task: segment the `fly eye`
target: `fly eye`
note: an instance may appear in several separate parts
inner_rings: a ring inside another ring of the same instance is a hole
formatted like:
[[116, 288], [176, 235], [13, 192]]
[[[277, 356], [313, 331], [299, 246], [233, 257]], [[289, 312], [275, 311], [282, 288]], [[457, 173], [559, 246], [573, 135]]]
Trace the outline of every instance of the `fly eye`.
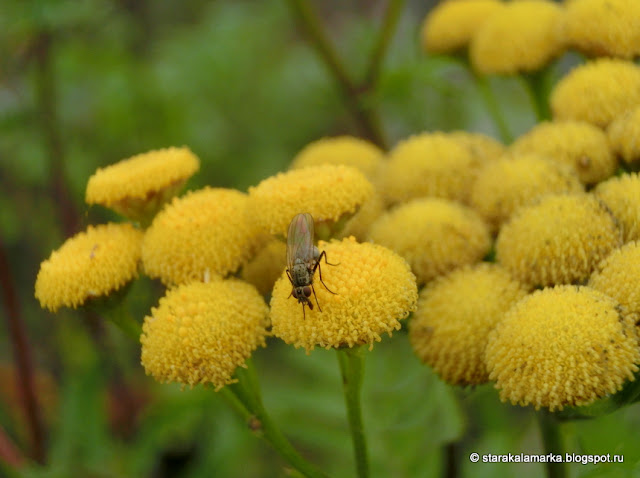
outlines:
[[306, 298], [310, 297], [311, 293], [311, 288], [307, 286], [303, 287], [303, 293]]
[[298, 299], [297, 289], [295, 287], [292, 291], [292, 296], [296, 299]]

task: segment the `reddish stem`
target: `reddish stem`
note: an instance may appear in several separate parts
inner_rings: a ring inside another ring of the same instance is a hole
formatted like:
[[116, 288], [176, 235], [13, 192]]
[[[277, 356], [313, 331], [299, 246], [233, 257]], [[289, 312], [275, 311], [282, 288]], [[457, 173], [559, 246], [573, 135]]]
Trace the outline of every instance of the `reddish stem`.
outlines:
[[0, 285], [2, 296], [6, 311], [7, 325], [12, 344], [17, 376], [17, 381], [30, 433], [33, 451], [33, 458], [40, 463], [45, 463], [45, 435], [39, 407], [37, 402], [34, 375], [34, 369], [31, 350], [27, 338], [18, 298], [10, 272], [8, 259], [2, 239], [0, 237]]
[[26, 462], [25, 458], [2, 427], [0, 425], [0, 460], [14, 468], [19, 468]]

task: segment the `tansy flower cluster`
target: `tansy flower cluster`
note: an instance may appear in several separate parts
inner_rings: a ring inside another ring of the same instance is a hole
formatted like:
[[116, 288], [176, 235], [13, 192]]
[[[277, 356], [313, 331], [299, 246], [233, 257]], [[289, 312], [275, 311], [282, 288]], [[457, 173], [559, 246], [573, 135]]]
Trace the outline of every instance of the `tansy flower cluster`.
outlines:
[[[427, 54], [465, 54], [475, 75], [521, 75], [530, 87], [540, 122], [512, 142], [477, 161], [466, 160], [452, 147], [432, 146], [454, 135], [425, 133], [399, 143], [391, 152], [379, 185], [391, 209], [372, 225], [368, 237], [405, 255], [424, 288], [410, 326], [411, 342], [419, 358], [449, 383], [463, 385], [494, 381], [502, 399], [516, 404], [559, 410], [568, 406], [584, 406], [619, 390], [637, 373], [640, 354], [637, 322], [640, 311], [637, 241], [640, 228], [640, 184], [636, 173], [619, 170], [620, 164], [633, 169], [640, 156], [636, 132], [640, 131], [640, 68], [630, 60], [640, 55], [640, 4], [623, 0], [577, 0], [561, 3], [544, 0], [524, 0], [516, 2], [460, 0], [441, 2], [424, 20], [421, 43]], [[547, 75], [554, 60], [573, 48], [590, 57], [545, 86], [540, 80]], [[466, 227], [461, 227], [461, 211], [465, 211]], [[450, 179], [445, 171], [455, 171]]]

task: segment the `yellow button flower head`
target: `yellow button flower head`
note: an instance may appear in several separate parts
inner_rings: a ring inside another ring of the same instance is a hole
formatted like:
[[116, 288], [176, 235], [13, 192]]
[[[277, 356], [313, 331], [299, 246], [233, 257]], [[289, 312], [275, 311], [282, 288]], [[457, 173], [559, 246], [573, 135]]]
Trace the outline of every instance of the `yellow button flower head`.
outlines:
[[609, 56], [620, 57], [629, 59], [640, 54], [640, 3], [635, 0], [582, 0], [572, 2], [566, 6], [565, 21], [565, 27], [568, 43], [590, 56]]
[[571, 166], [584, 184], [594, 184], [603, 180], [614, 174], [617, 166], [617, 162], [604, 132], [599, 128], [589, 123], [582, 121], [553, 121], [555, 122], [541, 122], [528, 132], [517, 139], [510, 147], [509, 152], [514, 154], [531, 153], [538, 153], [549, 157], [557, 161]]
[[622, 231], [623, 242], [627, 242], [640, 239], [640, 178], [637, 173], [631, 173], [612, 178], [598, 185], [593, 193], [604, 202], [618, 222], [619, 227]]
[[183, 197], [176, 199], [155, 217], [144, 238], [142, 255], [145, 271], [150, 277], [159, 278], [167, 285], [184, 283], [193, 280], [203, 280], [212, 275], [224, 276], [235, 271], [249, 258], [260, 239], [258, 230], [246, 214], [248, 197], [241, 192], [229, 189], [216, 189], [208, 188], [188, 193]]
[[471, 154], [474, 161], [474, 167], [480, 167], [486, 163], [497, 159], [501, 157], [505, 151], [505, 146], [494, 138], [480, 133], [474, 133], [463, 131], [453, 131], [447, 135], [466, 148]]
[[514, 211], [521, 206], [530, 204], [550, 193], [577, 192], [582, 192], [582, 186], [580, 182], [570, 169], [561, 164], [555, 163], [540, 155], [534, 154], [524, 154], [512, 157], [506, 157], [488, 164], [480, 171], [471, 191], [471, 204], [480, 214], [495, 232], [509, 219]]
[[316, 232], [322, 233], [323, 226], [332, 227], [339, 221], [347, 218], [355, 213], [358, 209], [373, 193], [373, 187], [363, 174], [355, 168], [349, 166], [325, 164], [278, 174], [262, 181], [255, 187], [249, 188], [250, 204], [250, 215], [264, 231], [285, 236], [288, 227], [293, 217], [300, 212], [309, 212], [316, 222]]
[[550, 1], [540, 0], [523, 0], [509, 3], [496, 11], [486, 20], [471, 41], [470, 56], [474, 68], [482, 74], [511, 74], [534, 71], [540, 69], [564, 51], [564, 35], [561, 27], [563, 15], [561, 7]]
[[605, 260], [600, 263], [590, 279], [589, 286], [608, 295], [616, 300], [630, 312], [640, 314], [640, 289], [638, 285], [640, 281], [640, 242], [636, 241], [627, 244], [611, 253]]
[[253, 286], [235, 279], [225, 280], [215, 279], [209, 283], [194, 282], [169, 290], [157, 308], [152, 308], [151, 315], [145, 318], [141, 340], [142, 347], [141, 362], [146, 372], [160, 382], [175, 382], [191, 386], [210, 383], [218, 390], [226, 385], [238, 381], [232, 378], [237, 367], [242, 366], [256, 348], [265, 345], [268, 307]]
[[484, 358], [488, 334], [502, 318], [505, 312], [516, 302], [526, 295], [526, 291], [499, 266], [483, 263], [473, 267], [464, 267], [434, 281], [421, 291], [417, 310], [410, 322], [410, 338], [414, 351], [423, 362], [429, 364], [443, 380], [455, 385], [475, 385], [489, 381]]
[[467, 47], [472, 37], [491, 14], [504, 5], [498, 0], [458, 0], [441, 2], [429, 12], [422, 26], [421, 33], [422, 48], [427, 52], [434, 53], [450, 53]]
[[537, 409], [544, 406], [552, 411], [567, 406], [582, 406], [621, 389], [624, 382], [633, 379], [640, 357], [637, 338], [631, 318], [621, 316], [615, 300], [588, 287], [558, 286], [534, 292], [513, 306], [490, 334], [486, 351], [486, 359], [491, 381], [495, 380], [502, 400], [523, 406], [531, 404]]
[[406, 262], [393, 252], [381, 246], [369, 243], [358, 243], [351, 237], [341, 241], [319, 242], [318, 249], [326, 252], [329, 262], [336, 265], [328, 265], [323, 261], [320, 266], [324, 283], [334, 294], [329, 293], [320, 281], [317, 271], [313, 284], [321, 312], [312, 296], [313, 310], [306, 309], [303, 316], [302, 306], [291, 295], [292, 285], [284, 272], [275, 285], [271, 301], [271, 321], [273, 334], [297, 348], [304, 347], [308, 352], [317, 346], [327, 348], [350, 347], [367, 344], [372, 348], [375, 341], [379, 341], [384, 333], [392, 334], [393, 330], [399, 330], [401, 326], [399, 321], [407, 317], [416, 307], [418, 294], [415, 278]]
[[621, 244], [621, 236], [614, 219], [604, 205], [590, 195], [550, 195], [543, 198], [538, 204], [520, 209], [514, 216], [501, 230], [496, 243], [496, 255], [498, 262], [511, 272], [514, 277], [524, 283], [533, 286], [545, 286], [586, 281], [598, 262]]
[[345, 165], [354, 167], [359, 170], [370, 179], [374, 177], [385, 153], [371, 142], [351, 136], [339, 136], [320, 139], [309, 144], [298, 153], [291, 164], [291, 169], [298, 169], [310, 166], [317, 166], [323, 164]]
[[636, 106], [615, 119], [609, 126], [607, 130], [607, 134], [611, 145], [615, 153], [619, 155], [625, 163], [636, 166], [640, 160], [640, 143], [637, 138], [640, 138], [640, 106]]
[[556, 84], [551, 94], [550, 100], [551, 106], [555, 119], [583, 120], [600, 127], [605, 127], [613, 120], [627, 110], [640, 104], [640, 68], [632, 63], [622, 60], [602, 58], [582, 65], [575, 68]]
[[121, 161], [98, 171], [89, 179], [86, 191], [86, 203], [91, 204], [100, 204], [134, 220], [145, 220], [152, 216], [169, 199], [175, 195], [184, 184], [199, 168], [199, 160], [187, 147], [177, 148], [173, 147], [143, 153]]
[[415, 200], [400, 206], [384, 215], [371, 226], [370, 239], [395, 251], [408, 261], [420, 284], [425, 283], [460, 266], [478, 262], [487, 254], [491, 245], [489, 231], [480, 216], [472, 209], [451, 201], [435, 198], [425, 198]]
[[266, 295], [272, 291], [275, 281], [280, 277], [286, 255], [286, 244], [282, 241], [272, 237], [248, 263], [243, 266], [241, 276], [245, 280], [256, 287], [261, 294]]
[[379, 184], [380, 189], [383, 195], [389, 203], [405, 202], [414, 198], [432, 196], [460, 200], [465, 199], [474, 176], [474, 159], [468, 149], [460, 144], [454, 139], [443, 133], [424, 133], [419, 135], [415, 135], [399, 143], [389, 154], [388, 161], [382, 169]]
[[35, 295], [42, 307], [54, 312], [63, 306], [76, 308], [90, 299], [106, 295], [122, 287], [137, 275], [143, 233], [129, 224], [120, 224], [110, 223], [105, 225], [93, 226], [69, 239], [45, 261], [41, 264], [35, 286]]

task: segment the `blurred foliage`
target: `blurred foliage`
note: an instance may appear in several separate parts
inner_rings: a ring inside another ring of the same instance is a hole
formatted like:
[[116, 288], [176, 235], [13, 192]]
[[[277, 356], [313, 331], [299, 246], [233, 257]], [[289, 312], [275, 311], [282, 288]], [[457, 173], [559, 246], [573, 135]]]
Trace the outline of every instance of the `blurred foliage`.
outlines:
[[[61, 180], [79, 228], [114, 218], [108, 212], [83, 205], [85, 183], [94, 170], [148, 149], [187, 144], [202, 160], [201, 171], [188, 186], [194, 188], [205, 184], [243, 189], [286, 167], [296, 152], [309, 142], [325, 135], [361, 134], [326, 69], [306, 43], [283, 2], [131, 0], [3, 0], [0, 13], [0, 233], [36, 357], [40, 396], [50, 430], [47, 467], [28, 466], [24, 477], [191, 477], [280, 476], [284, 463], [264, 442], [252, 436], [219, 395], [202, 387], [187, 391], [153, 382], [139, 366], [139, 349], [117, 330], [82, 312], [64, 311], [54, 316], [40, 309], [32, 294], [39, 263], [67, 237], [55, 183]], [[439, 476], [444, 466], [446, 444], [463, 438], [456, 452], [464, 476], [539, 476], [541, 466], [473, 465], [467, 459], [469, 452], [535, 452], [541, 448], [531, 411], [502, 405], [490, 386], [460, 391], [446, 386], [414, 357], [402, 331], [368, 352], [363, 397], [374, 476]], [[464, 129], [496, 135], [470, 76], [453, 58], [424, 58], [418, 49], [417, 30], [429, 6], [417, 1], [406, 8], [384, 64], [381, 78], [368, 100], [377, 107], [390, 143], [419, 131]], [[335, 352], [318, 350], [309, 355], [271, 339], [268, 348], [255, 354], [266, 406], [301, 452], [334, 476], [349, 476], [354, 467]], [[353, 77], [361, 78], [380, 23], [381, 2], [336, 1], [315, 3]], [[632, 467], [640, 458], [632, 444], [640, 416], [634, 407], [599, 420], [565, 424], [576, 452], [625, 453], [625, 466]], [[514, 134], [526, 130], [534, 123], [526, 94], [516, 80], [493, 79]], [[0, 424], [18, 444], [29, 448], [15, 383], [7, 379], [0, 395]], [[130, 312], [141, 320], [162, 293], [157, 283], [141, 279], [129, 293]], [[0, 337], [0, 361], [12, 363], [10, 339], [4, 333]], [[606, 467], [577, 467], [575, 476], [622, 476], [598, 472]]]

